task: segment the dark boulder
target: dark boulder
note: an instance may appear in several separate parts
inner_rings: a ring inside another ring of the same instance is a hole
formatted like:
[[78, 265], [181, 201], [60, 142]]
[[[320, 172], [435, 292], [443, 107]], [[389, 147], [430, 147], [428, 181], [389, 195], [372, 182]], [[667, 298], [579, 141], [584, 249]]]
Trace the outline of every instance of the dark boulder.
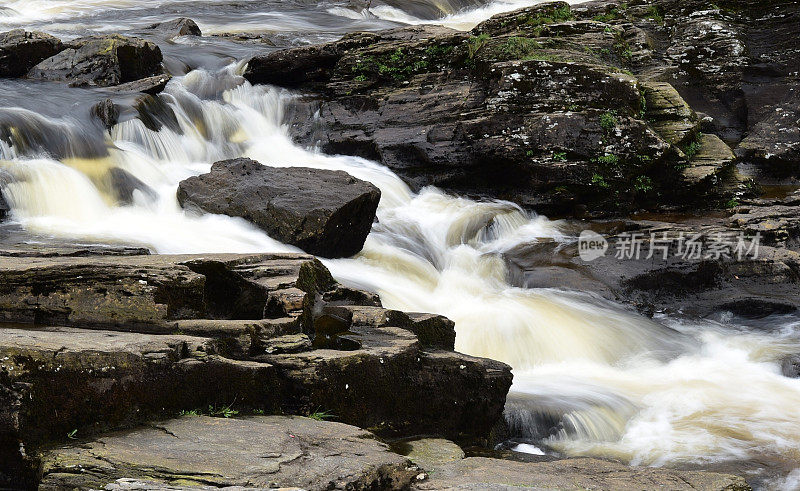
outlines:
[[195, 36], [202, 36], [201, 30], [195, 22], [192, 19], [180, 17], [172, 20], [154, 24], [147, 27], [147, 29], [156, 30], [174, 37], [179, 36], [184, 36], [188, 35]]
[[118, 35], [84, 37], [70, 42], [68, 48], [36, 65], [28, 73], [28, 78], [57, 81], [67, 81], [74, 86], [113, 86], [157, 75], [162, 72], [162, 54], [158, 46], [151, 42], [138, 38], [127, 37]]
[[39, 32], [28, 32], [21, 29], [17, 29], [0, 34], [0, 77], [22, 77], [34, 66], [42, 61], [55, 55], [64, 49], [62, 42], [53, 36]]
[[299, 247], [307, 252], [325, 257], [349, 257], [360, 251], [371, 228], [380, 197], [380, 191], [372, 184], [357, 179], [344, 172], [304, 168], [277, 168], [265, 166], [253, 160], [241, 158], [214, 163], [210, 173], [186, 179], [180, 183], [177, 194], [179, 202], [186, 208], [197, 208], [206, 212], [242, 217], [254, 223], [276, 239]]

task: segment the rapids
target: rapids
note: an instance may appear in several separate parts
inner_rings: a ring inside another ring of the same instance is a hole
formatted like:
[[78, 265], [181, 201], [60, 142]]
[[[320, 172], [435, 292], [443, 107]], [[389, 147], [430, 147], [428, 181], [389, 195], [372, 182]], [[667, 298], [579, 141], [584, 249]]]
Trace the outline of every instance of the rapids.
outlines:
[[[3, 82], [0, 106], [0, 174], [13, 221], [2, 228], [21, 227], [32, 240], [137, 245], [162, 253], [297, 251], [276, 241], [243, 220], [222, 216], [185, 214], [174, 194], [179, 180], [208, 171], [214, 161], [246, 155], [270, 166], [301, 166], [342, 170], [375, 184], [383, 191], [378, 218], [362, 252], [356, 258], [325, 261], [336, 278], [345, 284], [378, 292], [388, 308], [441, 313], [456, 321], [458, 351], [505, 361], [514, 368], [514, 382], [505, 413], [519, 448], [532, 452], [605, 456], [645, 465], [707, 465], [765, 459], [790, 475], [774, 485], [791, 489], [799, 480], [793, 470], [800, 458], [800, 380], [781, 376], [780, 358], [800, 352], [800, 317], [773, 317], [753, 326], [723, 313], [716, 318], [703, 320], [658, 315], [651, 320], [610, 302], [573, 290], [511, 287], [503, 255], [521, 244], [539, 241], [572, 242], [565, 225], [502, 201], [475, 201], [427, 188], [414, 192], [384, 166], [357, 157], [327, 155], [294, 144], [281, 122], [295, 95], [275, 88], [251, 85], [241, 77], [243, 51], [206, 39], [179, 39], [165, 48], [168, 66], [188, 66], [190, 70], [176, 75], [160, 98], [174, 109], [179, 127], [151, 131], [139, 119], [129, 119], [106, 132], [88, 117], [87, 101], [99, 99], [102, 92], [25, 82]], [[464, 29], [496, 13], [534, 3], [529, 0], [499, 0], [495, 2], [431, 2], [411, 13], [398, 9], [403, 2], [376, 3], [370, 13], [342, 2], [293, 2], [146, 0], [17, 0], [0, 2], [0, 30], [21, 26], [37, 27], [58, 34], [80, 35], [87, 29], [137, 31], [148, 22], [181, 15], [193, 16], [206, 32], [231, 32], [255, 28], [279, 33], [286, 45], [333, 38], [350, 30], [383, 28], [405, 23], [440, 23]], [[110, 168], [121, 168], [151, 186], [155, 194], [135, 192], [133, 203], [122, 207], [113, 200], [103, 176]], [[441, 12], [441, 18], [417, 17], [432, 10]]]

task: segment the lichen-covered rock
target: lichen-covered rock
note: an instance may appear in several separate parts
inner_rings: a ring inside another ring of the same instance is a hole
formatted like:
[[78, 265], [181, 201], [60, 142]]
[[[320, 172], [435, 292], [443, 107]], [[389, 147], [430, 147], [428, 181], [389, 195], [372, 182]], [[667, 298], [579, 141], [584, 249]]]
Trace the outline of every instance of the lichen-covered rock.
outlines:
[[372, 184], [355, 178], [344, 172], [296, 167], [282, 168], [265, 166], [253, 160], [243, 158], [214, 163], [210, 173], [186, 179], [180, 183], [177, 194], [178, 200], [183, 207], [244, 218], [264, 230], [273, 238], [299, 247], [308, 253], [331, 258], [352, 256], [361, 250], [372, 225], [380, 198], [380, 190]]
[[[647, 57], [632, 54], [648, 50], [643, 30], [633, 26], [617, 26], [575, 17], [568, 4], [556, 2], [499, 15], [475, 28], [470, 34], [431, 28], [410, 28], [347, 36], [337, 42], [270, 53], [252, 58], [245, 75], [251, 82], [275, 84], [312, 91], [293, 113], [292, 128], [295, 137], [305, 143], [319, 143], [326, 151], [356, 155], [379, 160], [416, 186], [432, 184], [459, 192], [509, 199], [542, 212], [585, 213], [590, 205], [595, 213], [637, 206], [683, 206], [714, 191], [714, 184], [701, 189], [684, 180], [680, 170], [687, 162], [679, 147], [695, 136], [698, 119], [672, 87], [663, 104], [646, 105], [646, 89], [625, 67], [644, 63]], [[664, 116], [670, 109], [686, 128], [666, 128]]]
[[69, 42], [66, 49], [34, 66], [28, 73], [28, 78], [57, 81], [66, 81], [75, 86], [114, 86], [161, 74], [162, 70], [162, 55], [158, 45], [141, 39], [117, 35], [83, 37]]
[[80, 489], [102, 489], [134, 480], [144, 484], [147, 489], [172, 489], [164, 487], [177, 483], [186, 486], [244, 487], [261, 489], [292, 488], [311, 490], [346, 489], [407, 489], [419, 472], [408, 460], [392, 452], [369, 433], [353, 426], [290, 416], [259, 416], [227, 419], [202, 416], [187, 416], [127, 432], [109, 434], [83, 444], [58, 448], [48, 452], [44, 460], [41, 490]]
[[17, 29], [0, 34], [0, 77], [22, 77], [34, 66], [42, 61], [55, 55], [65, 48], [60, 40], [48, 34], [37, 32], [28, 32], [21, 29]]

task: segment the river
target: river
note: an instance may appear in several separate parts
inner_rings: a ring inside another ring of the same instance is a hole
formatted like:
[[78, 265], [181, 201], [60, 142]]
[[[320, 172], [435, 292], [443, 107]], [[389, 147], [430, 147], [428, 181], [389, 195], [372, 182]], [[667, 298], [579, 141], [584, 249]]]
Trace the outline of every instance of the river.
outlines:
[[[185, 214], [174, 196], [179, 180], [208, 171], [214, 161], [246, 155], [270, 166], [300, 166], [344, 170], [381, 188], [382, 197], [376, 222], [362, 252], [355, 258], [325, 261], [337, 279], [346, 284], [379, 293], [385, 307], [444, 314], [456, 321], [458, 351], [505, 361], [513, 367], [515, 379], [505, 413], [521, 449], [559, 454], [612, 457], [633, 464], [735, 469], [764, 474], [765, 486], [793, 489], [800, 485], [800, 471], [793, 471], [800, 459], [800, 380], [782, 376], [780, 359], [800, 351], [800, 316], [774, 316], [750, 324], [723, 312], [706, 320], [657, 314], [651, 319], [587, 293], [563, 289], [512, 287], [504, 255], [521, 245], [539, 241], [574, 242], [570, 227], [507, 202], [470, 200], [427, 187], [415, 193], [385, 166], [355, 157], [326, 155], [294, 144], [282, 122], [295, 94], [265, 86], [252, 86], [240, 76], [248, 56], [272, 47], [236, 44], [220, 36], [158, 40], [173, 78], [160, 98], [175, 110], [180, 128], [151, 131], [139, 119], [129, 119], [107, 132], [89, 116], [90, 105], [106, 95], [102, 89], [68, 88], [62, 84], [0, 80], [0, 126], [16, 136], [16, 145], [0, 137], [0, 166], [8, 183], [3, 192], [12, 209], [11, 222], [3, 225], [3, 237], [36, 242], [56, 241], [144, 246], [157, 253], [249, 252], [298, 251], [276, 241], [243, 220], [222, 216]], [[205, 33], [264, 32], [280, 47], [331, 40], [351, 31], [383, 29], [409, 23], [439, 23], [464, 30], [496, 13], [534, 3], [523, 0], [498, 1], [489, 4], [422, 1], [375, 4], [370, 12], [340, 1], [148, 0], [0, 0], [0, 32], [15, 27], [48, 31], [65, 39], [96, 31], [143, 35], [147, 24], [180, 16], [192, 17]], [[155, 195], [135, 194], [133, 205], [116, 206], [100, 176], [115, 166], [124, 169], [153, 188]]]

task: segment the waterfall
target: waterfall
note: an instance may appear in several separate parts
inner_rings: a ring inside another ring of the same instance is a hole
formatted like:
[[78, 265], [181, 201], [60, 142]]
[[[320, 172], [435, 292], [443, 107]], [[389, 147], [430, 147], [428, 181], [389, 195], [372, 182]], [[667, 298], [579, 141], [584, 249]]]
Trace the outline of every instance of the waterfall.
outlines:
[[[181, 211], [174, 194], [179, 180], [208, 171], [213, 160], [246, 155], [270, 166], [302, 166], [342, 170], [380, 186], [382, 197], [377, 221], [362, 251], [356, 258], [325, 261], [336, 277], [345, 284], [378, 292], [387, 308], [443, 313], [456, 321], [458, 351], [498, 359], [513, 365], [515, 378], [506, 413], [516, 437], [562, 454], [611, 456], [635, 463], [661, 464], [750, 458], [761, 453], [795, 460], [800, 446], [800, 381], [781, 376], [778, 360], [786, 354], [800, 352], [799, 321], [788, 319], [778, 337], [717, 322], [663, 318], [651, 320], [591, 295], [558, 289], [524, 289], [510, 286], [503, 254], [521, 244], [542, 241], [570, 242], [562, 223], [529, 213], [508, 202], [472, 200], [450, 195], [430, 186], [415, 194], [386, 167], [357, 157], [330, 156], [294, 145], [282, 124], [283, 112], [294, 96], [281, 90], [247, 84], [232, 65], [219, 73], [196, 70], [173, 80], [161, 97], [174, 111], [178, 126], [153, 131], [136, 119], [121, 123], [108, 132], [84, 130], [71, 119], [47, 121], [28, 111], [9, 109], [0, 114], [2, 170], [10, 177], [3, 194], [12, 207], [12, 218], [30, 232], [79, 241], [144, 245], [159, 253], [292, 251], [241, 219], [213, 215], [195, 216]], [[135, 193], [131, 204], [116, 203], [100, 177], [111, 168], [122, 169], [148, 185], [154, 194]]]

